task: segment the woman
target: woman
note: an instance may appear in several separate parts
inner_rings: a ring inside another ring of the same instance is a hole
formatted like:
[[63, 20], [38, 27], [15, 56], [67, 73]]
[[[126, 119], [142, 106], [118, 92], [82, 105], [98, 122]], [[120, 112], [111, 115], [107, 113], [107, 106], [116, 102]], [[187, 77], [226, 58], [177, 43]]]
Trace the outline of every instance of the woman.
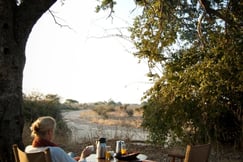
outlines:
[[61, 148], [52, 142], [54, 136], [54, 132], [56, 127], [56, 123], [55, 119], [49, 116], [42, 116], [44, 117], [40, 117], [34, 122], [33, 122], [30, 128], [31, 130], [31, 136], [34, 137], [33, 142], [32, 140], [32, 145], [30, 145], [25, 148], [25, 152], [30, 153], [41, 151], [45, 150], [46, 148], [50, 148], [52, 162], [76, 162], [76, 160], [79, 162], [84, 162], [86, 157], [90, 155], [91, 151], [90, 147], [86, 147], [81, 153], [80, 158], [75, 158], [75, 159], [70, 156]]

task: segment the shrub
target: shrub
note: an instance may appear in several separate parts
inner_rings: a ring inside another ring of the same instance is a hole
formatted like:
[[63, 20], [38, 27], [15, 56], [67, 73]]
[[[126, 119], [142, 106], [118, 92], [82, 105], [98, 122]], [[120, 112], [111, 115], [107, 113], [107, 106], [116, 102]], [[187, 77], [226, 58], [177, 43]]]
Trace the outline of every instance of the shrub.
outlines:
[[[63, 119], [61, 114], [61, 110], [64, 106], [57, 99], [57, 97], [53, 97], [54, 100], [53, 100], [49, 98], [48, 99], [45, 97], [39, 95], [41, 94], [37, 94], [37, 97], [36, 95], [28, 96], [24, 96], [23, 109], [24, 118], [25, 122], [25, 127], [24, 131], [30, 131], [28, 128], [30, 127], [31, 123], [41, 116], [51, 116], [54, 118], [55, 118], [57, 124], [56, 133], [59, 136], [66, 138], [70, 137], [71, 132]], [[23, 133], [30, 136], [30, 133], [26, 132]]]

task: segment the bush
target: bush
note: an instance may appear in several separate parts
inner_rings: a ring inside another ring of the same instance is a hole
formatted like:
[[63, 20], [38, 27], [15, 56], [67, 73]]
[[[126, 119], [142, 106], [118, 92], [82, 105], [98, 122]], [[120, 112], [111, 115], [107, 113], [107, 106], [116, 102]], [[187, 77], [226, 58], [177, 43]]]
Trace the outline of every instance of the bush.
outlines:
[[49, 98], [47, 100], [47, 97], [43, 97], [42, 95], [38, 94], [39, 95], [24, 96], [23, 112], [25, 123], [25, 127], [24, 131], [29, 131], [29, 134], [28, 132], [24, 132], [24, 134], [29, 135], [30, 135], [30, 130], [28, 129], [33, 121], [35, 121], [38, 117], [45, 116], [52, 116], [56, 121], [57, 125], [56, 132], [57, 136], [62, 136], [60, 137], [66, 138], [70, 137], [71, 132], [63, 119], [61, 114], [61, 110], [64, 106], [57, 99], [57, 97], [54, 97], [53, 100]]
[[98, 113], [98, 114], [104, 118], [108, 118], [108, 117], [107, 113], [110, 112], [116, 111], [115, 110], [114, 106], [110, 105], [102, 104], [100, 105], [96, 105], [94, 109], [92, 109]]

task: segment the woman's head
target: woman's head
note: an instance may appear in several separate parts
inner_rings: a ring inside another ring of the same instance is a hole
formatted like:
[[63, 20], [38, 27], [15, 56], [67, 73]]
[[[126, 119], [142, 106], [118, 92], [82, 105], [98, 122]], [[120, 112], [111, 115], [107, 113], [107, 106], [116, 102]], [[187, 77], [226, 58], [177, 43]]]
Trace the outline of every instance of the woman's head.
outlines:
[[35, 121], [33, 122], [30, 128], [31, 130], [31, 136], [34, 137], [38, 137], [45, 138], [47, 134], [51, 132], [53, 134], [56, 127], [56, 123], [55, 119], [49, 116], [42, 116], [44, 117], [40, 117]]

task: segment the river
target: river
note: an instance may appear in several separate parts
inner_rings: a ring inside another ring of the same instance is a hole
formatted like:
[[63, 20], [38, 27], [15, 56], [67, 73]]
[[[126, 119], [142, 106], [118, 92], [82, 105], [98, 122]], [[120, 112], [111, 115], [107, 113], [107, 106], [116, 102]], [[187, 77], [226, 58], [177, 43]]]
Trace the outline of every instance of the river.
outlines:
[[72, 133], [72, 138], [74, 141], [78, 141], [82, 139], [92, 139], [100, 137], [105, 137], [108, 139], [128, 139], [136, 141], [143, 141], [147, 140], [147, 137], [148, 133], [142, 129], [140, 128], [135, 128], [120, 126], [119, 125], [115, 126], [104, 125], [93, 123], [87, 120], [86, 117], [81, 117], [81, 112], [86, 111], [88, 110], [79, 110], [77, 111], [67, 111], [62, 113], [64, 119], [67, 123], [68, 127], [71, 129]]

